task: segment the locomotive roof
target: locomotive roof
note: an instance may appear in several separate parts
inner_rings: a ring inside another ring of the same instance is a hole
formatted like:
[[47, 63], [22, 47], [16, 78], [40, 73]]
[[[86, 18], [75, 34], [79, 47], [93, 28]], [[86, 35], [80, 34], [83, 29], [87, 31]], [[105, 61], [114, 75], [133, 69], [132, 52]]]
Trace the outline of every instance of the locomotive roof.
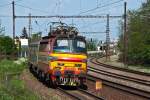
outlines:
[[49, 39], [53, 38], [57, 38], [61, 39], [62, 38], [71, 39], [75, 39], [84, 40], [85, 42], [85, 37], [81, 36], [72, 36], [64, 35], [60, 35], [58, 36], [48, 36], [42, 37], [42, 39], [38, 41], [31, 42], [30, 45], [34, 45], [35, 43], [35, 45], [41, 43], [39, 42], [44, 42], [49, 41]]
[[48, 36], [42, 37], [42, 40], [46, 39], [55, 38], [62, 38], [75, 39], [81, 39], [85, 40], [85, 37], [81, 36], [77, 36], [71, 35], [70, 36], [66, 35], [60, 35], [56, 36]]

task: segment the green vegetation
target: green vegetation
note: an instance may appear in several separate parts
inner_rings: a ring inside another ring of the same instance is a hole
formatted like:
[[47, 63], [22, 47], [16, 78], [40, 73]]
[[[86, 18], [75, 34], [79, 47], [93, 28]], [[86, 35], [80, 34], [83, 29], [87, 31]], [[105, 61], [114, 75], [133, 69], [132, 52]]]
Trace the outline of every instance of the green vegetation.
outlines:
[[96, 51], [96, 46], [97, 40], [94, 40], [90, 39], [92, 40], [87, 40], [87, 50], [90, 51]]
[[[141, 8], [135, 11], [128, 11], [128, 33], [127, 31], [128, 37], [128, 54], [127, 58], [128, 60], [128, 64], [139, 65], [150, 65], [150, 24], [149, 26], [150, 17], [148, 17], [150, 9], [150, 0], [147, 0], [147, 2], [143, 4]], [[122, 43], [123, 39], [121, 35], [120, 38], [119, 45], [120, 51], [124, 52], [123, 51], [123, 47]]]
[[42, 32], [39, 32], [32, 34], [31, 39], [31, 41], [35, 41], [40, 40], [42, 36]]
[[26, 38], [27, 40], [28, 36], [27, 31], [25, 26], [22, 31], [22, 33], [20, 37], [21, 38]]
[[15, 52], [16, 50], [16, 49], [13, 39], [8, 36], [3, 36], [1, 37], [0, 38], [0, 50], [1, 54], [4, 54], [9, 55]]
[[19, 78], [20, 73], [25, 69], [26, 64], [22, 62], [18, 61], [15, 61], [3, 60], [1, 61], [0, 62], [0, 100], [39, 100], [39, 97], [37, 96], [26, 88], [25, 85], [25, 83], [21, 80]]
[[1, 59], [2, 55], [5, 55], [5, 58], [8, 54], [9, 55], [15, 54], [17, 50], [16, 49], [15, 43], [14, 43], [13, 39], [8, 36], [5, 36], [5, 27], [2, 27], [1, 22], [0, 25], [0, 57]]

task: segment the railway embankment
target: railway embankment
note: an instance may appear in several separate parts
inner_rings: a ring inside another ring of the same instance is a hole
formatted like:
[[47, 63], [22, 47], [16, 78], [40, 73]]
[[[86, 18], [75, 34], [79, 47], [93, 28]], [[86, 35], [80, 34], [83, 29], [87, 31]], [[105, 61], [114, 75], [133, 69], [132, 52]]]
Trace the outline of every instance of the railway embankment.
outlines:
[[61, 93], [59, 93], [50, 88], [48, 88], [36, 79], [28, 70], [28, 68], [26, 64], [26, 59], [22, 58], [21, 59], [15, 60], [11, 60], [3, 59], [5, 60], [0, 60], [0, 100], [68, 100], [67, 98], [63, 98], [63, 95], [60, 96]]
[[55, 89], [49, 88], [41, 82], [39, 82], [39, 80], [33, 76], [33, 74], [28, 71], [30, 70], [25, 69], [27, 70], [24, 70], [20, 77], [21, 77], [21, 78], [24, 82], [26, 87], [31, 91], [38, 95], [39, 95], [42, 100], [71, 100], [66, 96], [64, 95], [60, 92]]
[[33, 92], [26, 88], [25, 84], [24, 83], [20, 78], [20, 76], [22, 72], [26, 67], [24, 60], [25, 61], [24, 59], [20, 59], [16, 61], [4, 59], [2, 60], [0, 60], [0, 100], [40, 100], [39, 96], [33, 93]]
[[110, 65], [117, 67], [122, 68], [133, 70], [147, 73], [150, 73], [150, 67], [146, 66], [136, 65], [132, 65], [124, 66], [124, 64], [118, 61], [118, 55], [112, 55], [114, 56], [110, 56], [110, 61], [106, 61], [106, 57], [100, 58], [98, 60], [99, 62]]

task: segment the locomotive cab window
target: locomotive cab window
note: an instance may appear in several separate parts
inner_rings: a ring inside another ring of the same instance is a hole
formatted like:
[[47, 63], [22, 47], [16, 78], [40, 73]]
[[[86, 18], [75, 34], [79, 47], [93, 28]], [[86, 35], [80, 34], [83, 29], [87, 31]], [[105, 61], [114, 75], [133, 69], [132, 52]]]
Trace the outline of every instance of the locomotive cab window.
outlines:
[[86, 51], [86, 46], [84, 41], [76, 40], [74, 40], [73, 43], [73, 51], [76, 53], [85, 53]]
[[84, 41], [83, 40], [73, 39], [67, 38], [61, 39], [63, 38], [59, 39], [59, 38], [55, 41], [53, 49], [53, 52], [66, 53], [86, 53], [86, 46]]
[[57, 42], [57, 46], [62, 47], [68, 47], [69, 45], [68, 40], [57, 40], [56, 44]]
[[55, 52], [70, 52], [69, 43], [69, 42], [70, 41], [66, 40], [59, 39], [55, 41], [54, 48], [53, 47], [54, 51]]

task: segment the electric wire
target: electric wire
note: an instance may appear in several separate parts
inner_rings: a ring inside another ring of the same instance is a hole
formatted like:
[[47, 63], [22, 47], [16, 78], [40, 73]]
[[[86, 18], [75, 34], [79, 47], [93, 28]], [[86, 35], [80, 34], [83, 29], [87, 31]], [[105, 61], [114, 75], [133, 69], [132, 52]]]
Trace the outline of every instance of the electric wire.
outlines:
[[38, 9], [29, 7], [30, 6], [19, 5], [21, 4], [15, 4], [15, 5], [25, 8], [36, 11], [45, 13], [49, 13], [49, 12]]
[[[113, 10], [114, 8], [121, 7], [122, 6], [123, 8], [123, 4], [118, 4], [120, 5], [116, 5], [111, 7], [113, 9], [106, 8], [100, 9], [97, 11], [89, 13], [91, 12], [87, 13], [89, 14], [93, 13], [92, 14], [96, 13], [101, 15], [105, 15], [109, 13], [109, 10]], [[112, 13], [111, 13], [112, 15], [114, 14]], [[102, 13], [97, 13], [100, 12]]]
[[19, 2], [24, 0], [16, 0], [13, 2]]
[[96, 7], [92, 9], [90, 9], [86, 11], [81, 12], [80, 14], [81, 14], [93, 11], [97, 9], [103, 8], [111, 5], [119, 3], [125, 0], [118, 0], [114, 2], [113, 2], [100, 6]]
[[13, 3], [6, 3], [8, 4], [4, 4], [0, 5], [0, 7], [5, 7], [11, 5]]
[[106, 20], [101, 20], [103, 21], [94, 22], [96, 23], [91, 23], [87, 25], [82, 26], [81, 28], [83, 29], [84, 28], [88, 28], [94, 26], [94, 25], [106, 22]]
[[[0, 7], [5, 7], [12, 4], [12, 2], [10, 3], [8, 3], [0, 5]], [[17, 0], [13, 2], [19, 2], [23, 0]]]
[[5, 15], [0, 15], [0, 17], [4, 17], [3, 18], [7, 17], [11, 17], [13, 16]]

